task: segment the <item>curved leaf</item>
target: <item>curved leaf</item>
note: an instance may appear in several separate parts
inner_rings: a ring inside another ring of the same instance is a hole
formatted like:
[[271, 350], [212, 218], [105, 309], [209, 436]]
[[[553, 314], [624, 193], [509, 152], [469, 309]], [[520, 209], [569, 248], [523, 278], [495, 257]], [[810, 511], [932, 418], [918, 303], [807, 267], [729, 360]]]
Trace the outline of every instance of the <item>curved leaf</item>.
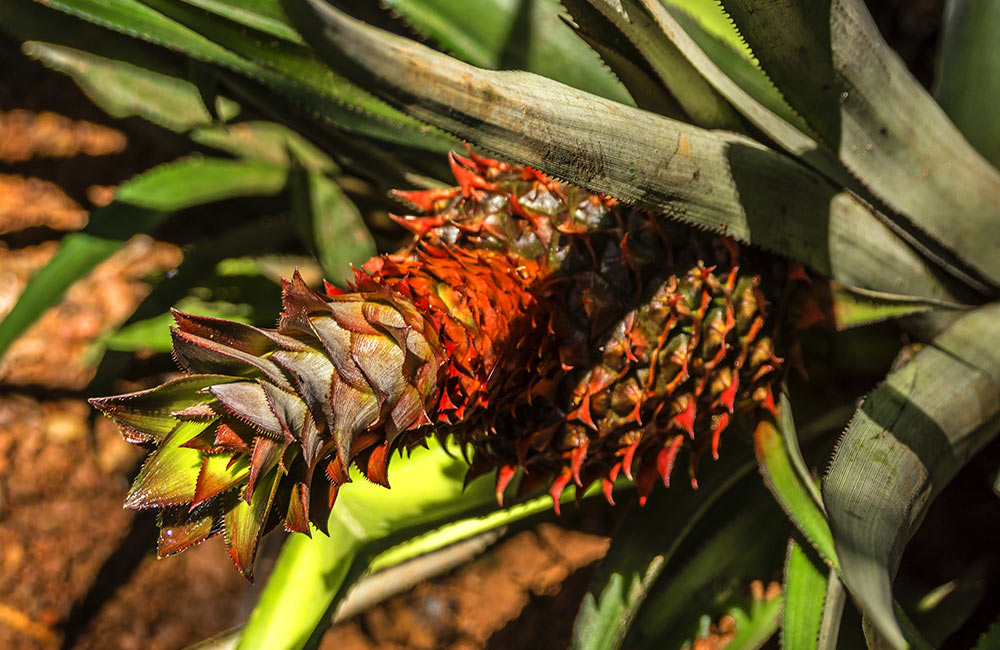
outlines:
[[572, 19], [568, 22], [573, 31], [596, 52], [628, 91], [635, 105], [642, 109], [680, 119], [686, 116], [673, 95], [657, 80], [655, 72], [650, 68], [642, 55], [629, 40], [587, 0], [560, 0]]
[[828, 584], [828, 570], [810, 557], [806, 551], [793, 538], [789, 540], [785, 564], [784, 595], [784, 607], [781, 631], [781, 646], [798, 650], [819, 650], [820, 630], [822, 624]]
[[293, 171], [290, 182], [294, 213], [301, 231], [305, 234], [304, 240], [311, 245], [326, 277], [331, 281], [339, 284], [349, 275], [352, 264], [359, 267], [377, 253], [375, 242], [358, 209], [333, 180], [318, 172], [310, 172], [300, 168]]
[[823, 485], [823, 495], [845, 583], [865, 614], [894, 648], [905, 647], [904, 637], [894, 617], [891, 581], [906, 542], [913, 533], [933, 499], [963, 465], [1000, 431], [1000, 348], [996, 327], [1000, 306], [994, 303], [960, 318], [879, 387], [863, 403], [840, 442]]
[[736, 647], [757, 648], [778, 629], [782, 607], [780, 596], [765, 601], [763, 593], [753, 594], [750, 583], [778, 573], [784, 556], [784, 543], [791, 531], [780, 509], [776, 507], [753, 477], [748, 477], [714, 509], [678, 553], [672, 570], [660, 579], [653, 594], [644, 605], [638, 624], [644, 638], [652, 640], [645, 646], [657, 648], [678, 648], [688, 639], [699, 617], [706, 614], [715, 618], [727, 613], [743, 619], [747, 629], [739, 630]]
[[[312, 536], [294, 535], [287, 540], [273, 572], [243, 632], [238, 646], [241, 650], [254, 649], [302, 648], [320, 639], [339, 600], [357, 577], [370, 568], [385, 568], [441, 546], [549, 509], [552, 501], [548, 494], [502, 510], [496, 510], [494, 485], [488, 476], [463, 486], [467, 464], [458, 457], [456, 446], [446, 449], [430, 437], [427, 449], [415, 448], [407, 459], [399, 459], [393, 464], [392, 491], [366, 481], [354, 470], [354, 481], [342, 487], [330, 518], [329, 537], [318, 534]], [[573, 499], [572, 491], [567, 490], [562, 499]], [[436, 532], [424, 534], [443, 524], [448, 524]]]
[[723, 4], [766, 72], [823, 143], [879, 198], [982, 274], [995, 286], [1000, 286], [1000, 230], [996, 226], [1000, 196], [1000, 173], [973, 149], [935, 101], [910, 74], [901, 59], [886, 44], [861, 0], [828, 0], [806, 3], [762, 3], [751, 0], [723, 0]]
[[[112, 117], [123, 118], [138, 115], [158, 125], [174, 131], [184, 131], [211, 123], [212, 119], [195, 85], [185, 80], [123, 61], [118, 61], [53, 43], [26, 42], [23, 48], [24, 53], [41, 61], [47, 66], [71, 76], [90, 98]], [[219, 107], [220, 114], [225, 118], [232, 117], [239, 111], [239, 107], [230, 102]]]
[[224, 0], [181, 0], [187, 3], [264, 33], [281, 38], [290, 42], [301, 44], [301, 38], [295, 30], [291, 27], [276, 1], [272, 0], [242, 0], [235, 2]]
[[818, 271], [849, 284], [873, 289], [945, 299], [950, 292], [925, 262], [874, 216], [868, 205], [785, 156], [735, 134], [709, 131], [608, 101], [528, 73], [482, 71], [404, 39], [370, 28], [316, 0], [286, 0], [286, 10], [307, 39], [348, 75], [368, 79], [380, 93], [412, 115], [513, 158], [590, 189], [633, 202], [673, 218], [796, 257]]
[[[760, 470], [768, 487], [795, 524], [810, 543], [830, 566], [839, 568], [831, 532], [814, 486], [810, 486], [796, 468], [784, 436], [794, 436], [794, 428], [781, 431], [766, 419], [759, 423], [754, 433], [755, 450]], [[785, 399], [782, 405], [783, 415], [791, 409]]]

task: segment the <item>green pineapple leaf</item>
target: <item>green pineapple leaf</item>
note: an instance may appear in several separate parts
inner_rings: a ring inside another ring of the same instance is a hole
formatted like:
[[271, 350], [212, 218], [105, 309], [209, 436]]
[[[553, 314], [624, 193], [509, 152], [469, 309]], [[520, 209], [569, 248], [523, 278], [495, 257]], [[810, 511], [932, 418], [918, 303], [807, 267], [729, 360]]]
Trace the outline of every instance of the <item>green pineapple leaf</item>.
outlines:
[[596, 52], [628, 91], [635, 105], [642, 109], [680, 119], [685, 118], [685, 113], [677, 101], [657, 78], [655, 73], [632, 43], [609, 21], [586, 0], [560, 0], [573, 19], [568, 23], [575, 34]]
[[832, 325], [839, 331], [908, 316], [925, 313], [936, 310], [946, 310], [957, 311], [970, 308], [968, 306], [950, 302], [915, 298], [908, 296], [861, 289], [831, 281], [829, 288], [830, 315], [834, 318]]
[[[126, 40], [111, 58], [53, 43], [27, 41], [22, 48], [25, 53], [51, 68], [70, 75], [93, 102], [115, 118], [138, 116], [174, 132], [187, 133], [195, 143], [237, 156], [286, 165], [290, 164], [289, 150], [308, 168], [331, 172], [338, 169], [331, 159], [295, 131], [274, 122], [248, 121], [232, 123], [242, 110], [238, 103], [219, 95], [213, 113], [209, 111], [197, 86], [183, 78], [182, 71], [171, 65], [168, 57], [149, 57], [146, 49], [156, 49], [133, 40]], [[107, 51], [113, 49], [105, 44], [100, 50]], [[141, 66], [133, 57], [145, 62]], [[230, 123], [218, 124], [216, 120]]]
[[318, 0], [286, 0], [288, 13], [310, 43], [347, 74], [368, 79], [379, 93], [415, 117], [593, 191], [606, 193], [674, 218], [798, 258], [817, 271], [845, 283], [869, 289], [948, 299], [952, 292], [930, 266], [882, 221], [869, 205], [792, 160], [745, 137], [723, 132], [709, 131], [605, 100], [528, 73], [482, 71], [412, 42], [363, 25]]
[[921, 233], [925, 233], [978, 272], [995, 288], [1000, 285], [1000, 230], [994, 227], [1000, 198], [1000, 173], [981, 157], [886, 44], [861, 0], [763, 4], [746, 0], [722, 0], [724, 6], [766, 72], [822, 142], [877, 197], [901, 215]]
[[[496, 509], [494, 485], [488, 476], [474, 481], [463, 489], [466, 465], [453, 444], [447, 450], [431, 437], [426, 448], [415, 448], [408, 458], [394, 461], [391, 492], [359, 478], [341, 488], [329, 524], [329, 535], [292, 535], [286, 542], [272, 574], [242, 634], [238, 647], [242, 650], [261, 648], [300, 648], [321, 638], [344, 591], [365, 571], [383, 569], [445, 545], [551, 509], [551, 499], [547, 494], [504, 509]], [[562, 495], [563, 502], [573, 499], [571, 490]]]
[[[260, 83], [283, 96], [282, 107], [291, 101], [299, 105], [313, 118], [326, 127], [356, 133], [378, 140], [441, 152], [446, 151], [455, 144], [434, 130], [399, 113], [319, 64], [307, 49], [266, 34], [254, 34], [246, 27], [195, 7], [178, 3], [141, 3], [136, 0], [114, 0], [105, 3], [92, 0], [56, 0], [47, 6], [122, 33], [136, 36], [148, 42], [179, 51], [195, 60], [219, 66]], [[268, 48], [260, 47], [266, 37]]]
[[[749, 122], [781, 147], [800, 158], [839, 184], [854, 189], [861, 187], [845, 171], [835, 156], [818, 146], [808, 126], [789, 106], [779, 91], [756, 64], [745, 47], [733, 48], [732, 37], [740, 38], [730, 24], [724, 33], [730, 37], [722, 40], [706, 31], [702, 24], [713, 26], [715, 34], [719, 34], [718, 17], [719, 7], [708, 3], [697, 9], [697, 16], [708, 14], [709, 21], [698, 21], [684, 10], [695, 8], [687, 2], [684, 9], [654, 0], [624, 0], [631, 14], [647, 15], [656, 25], [661, 40], [668, 40], [684, 58], [686, 65], [703, 78]], [[750, 135], [755, 133], [742, 129]]]
[[241, 0], [239, 3], [225, 0], [181, 0], [186, 3], [253, 29], [260, 33], [278, 37], [292, 43], [302, 44], [302, 40], [298, 33], [292, 28], [276, 0]]
[[[831, 650], [835, 648], [843, 602], [841, 597], [839, 610], [826, 614], [826, 602], [830, 593], [830, 580], [839, 581], [838, 577], [800, 545], [793, 536], [789, 541], [785, 564], [784, 593], [784, 606], [781, 631], [782, 647], [810, 650]], [[824, 628], [833, 630], [832, 638], [821, 633]]]
[[736, 647], [758, 647], [778, 630], [782, 608], [780, 595], [765, 601], [763, 593], [753, 594], [750, 583], [760, 579], [763, 583], [780, 569], [790, 529], [780, 509], [766, 496], [766, 492], [754, 476], [745, 478], [712, 509], [676, 553], [676, 561], [668, 565], [640, 613], [636, 624], [644, 642], [630, 643], [628, 647], [647, 648], [677, 648], [694, 638], [699, 618], [706, 614], [714, 620], [726, 614], [734, 615], [741, 611], [746, 626]]
[[[28, 41], [23, 46], [24, 53], [39, 60], [49, 67], [71, 76], [92, 101], [113, 117], [120, 118], [139, 116], [155, 124], [176, 132], [182, 132], [212, 123], [212, 118], [193, 84], [175, 75], [154, 70], [121, 60], [108, 59], [89, 52], [51, 43]], [[224, 101], [216, 108], [224, 119], [233, 118], [240, 110], [234, 102]], [[128, 56], [127, 50], [120, 56]]]
[[975, 453], [998, 434], [997, 417], [1000, 413], [1000, 363], [995, 330], [1000, 305], [990, 304], [960, 318], [875, 390], [859, 409], [838, 446], [823, 485], [823, 495], [845, 583], [864, 613], [892, 648], [902, 648], [907, 644], [893, 612], [892, 577], [903, 549], [934, 497]]
[[290, 179], [293, 208], [303, 238], [313, 249], [327, 279], [341, 286], [350, 273], [351, 265], [360, 267], [377, 253], [375, 242], [355, 204], [347, 197], [334, 180], [319, 172], [310, 172], [301, 167], [293, 170]]
[[791, 409], [787, 398], [783, 396], [781, 407], [781, 430], [767, 420], [761, 420], [754, 433], [754, 444], [759, 468], [768, 487], [800, 531], [825, 561], [831, 566], [839, 568], [833, 541], [823, 508], [819, 492], [808, 473], [798, 451], [798, 446], [795, 440], [795, 430], [791, 420]]

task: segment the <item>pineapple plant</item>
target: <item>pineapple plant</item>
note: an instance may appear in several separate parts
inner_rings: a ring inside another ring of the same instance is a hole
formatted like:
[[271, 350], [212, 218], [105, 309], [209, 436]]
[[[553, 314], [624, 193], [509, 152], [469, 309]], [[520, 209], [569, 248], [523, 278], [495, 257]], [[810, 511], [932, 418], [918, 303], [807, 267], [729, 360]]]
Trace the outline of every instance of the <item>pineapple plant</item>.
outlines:
[[[347, 260], [360, 265], [347, 289], [328, 284], [321, 295], [296, 274], [282, 284], [282, 312], [275, 328], [174, 311], [171, 348], [185, 375], [146, 391], [92, 400], [131, 441], [152, 448], [125, 505], [160, 509], [160, 553], [168, 556], [221, 531], [237, 568], [250, 576], [262, 532], [283, 522], [291, 536], [239, 647], [301, 647], [324, 626], [325, 612], [366, 568], [401, 561], [420, 550], [563, 503], [572, 484], [578, 497], [601, 491], [610, 502], [631, 482], [643, 507], [630, 512], [575, 621], [574, 648], [693, 643], [692, 619], [725, 613], [694, 589], [740, 573], [738, 547], [757, 571], [784, 548], [783, 596], [734, 607], [733, 647], [756, 647], [777, 631], [790, 647], [837, 647], [838, 638], [875, 647], [936, 644], [945, 637], [892, 589], [903, 549], [943, 487], [995, 436], [1000, 394], [994, 304], [1000, 285], [995, 224], [1000, 197], [995, 134], [969, 106], [996, 107], [975, 75], [997, 12], [958, 0], [949, 7], [937, 104], [889, 51], [860, 0], [807, 4], [633, 0], [523, 3], [517, 10], [484, 0], [461, 12], [445, 2], [389, 0], [364, 18], [420, 36], [451, 55], [358, 20], [321, 0], [287, 0], [256, 5], [169, 0], [49, 0], [44, 7], [23, 0], [0, 10], [29, 53], [68, 73], [112, 114], [137, 114], [236, 158], [187, 161], [128, 183], [102, 218], [66, 245], [0, 327], [0, 350], [70, 282], [131, 231], [164, 221], [169, 213], [208, 201], [289, 190], [304, 233], [333, 281]], [[894, 320], [916, 342], [855, 411], [853, 401], [811, 396], [794, 373], [810, 359], [809, 340], [792, 334], [810, 325], [840, 330]], [[412, 236], [397, 253], [369, 258], [371, 241], [346, 190], [377, 204], [376, 187], [412, 187], [394, 195], [418, 215], [395, 218]], [[224, 126], [243, 109], [278, 118], [251, 149]], [[654, 482], [670, 483], [676, 459], [685, 457], [692, 484], [653, 492]], [[169, 87], [169, 96], [135, 101], [137, 82]], [[111, 89], [96, 81], [99, 66], [122, 76]], [[441, 186], [443, 152], [451, 150], [447, 166], [458, 187]], [[355, 250], [344, 250], [341, 227], [362, 235]], [[530, 72], [494, 70], [512, 55]], [[756, 487], [755, 464], [780, 510]], [[193, 84], [177, 60], [187, 57], [198, 71]], [[85, 44], [86, 29], [107, 37], [100, 47]], [[829, 437], [847, 426], [832, 452]]]

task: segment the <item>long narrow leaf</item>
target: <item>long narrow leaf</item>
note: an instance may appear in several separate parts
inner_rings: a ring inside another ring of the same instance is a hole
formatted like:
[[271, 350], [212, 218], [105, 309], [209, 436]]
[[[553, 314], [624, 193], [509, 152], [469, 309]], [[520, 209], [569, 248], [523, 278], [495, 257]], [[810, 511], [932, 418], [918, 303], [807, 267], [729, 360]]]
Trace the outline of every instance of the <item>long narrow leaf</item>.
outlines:
[[348, 75], [368, 79], [382, 95], [403, 108], [407, 113], [513, 158], [578, 184], [641, 205], [674, 218], [797, 257], [810, 266], [850, 285], [943, 299], [950, 292], [925, 262], [874, 216], [868, 206], [787, 157], [740, 136], [701, 129], [592, 96], [528, 73], [482, 71], [403, 39], [366, 26], [317, 0], [287, 0], [288, 14], [307, 39]]
[[[796, 469], [784, 437], [788, 435], [795, 436], [794, 429], [787, 431], [780, 430], [767, 420], [761, 420], [754, 433], [755, 449], [760, 470], [768, 487], [802, 533], [829, 565], [836, 567], [838, 562], [831, 534], [821, 505], [804, 479]], [[789, 405], [786, 400], [782, 407], [786, 410]]]
[[128, 238], [135, 234], [149, 231], [173, 212], [201, 204], [242, 196], [274, 195], [284, 187], [287, 174], [285, 168], [258, 162], [191, 158], [158, 166], [120, 186], [112, 203], [93, 212], [87, 227], [80, 231], [66, 236], [55, 256], [31, 278], [22, 296], [0, 324], [0, 355], [29, 326], [49, 308], [55, 305], [69, 287], [121, 247]]
[[181, 0], [187, 3], [269, 35], [276, 36], [293, 43], [302, 44], [301, 38], [290, 25], [280, 8], [279, 4], [274, 0], [242, 0], [235, 2], [228, 0]]
[[306, 235], [305, 240], [311, 244], [325, 275], [331, 282], [340, 283], [349, 275], [352, 264], [359, 267], [376, 253], [375, 242], [357, 208], [333, 180], [318, 172], [309, 172], [301, 168], [293, 173], [290, 185], [292, 190], [294, 211], [300, 228]]
[[1000, 229], [995, 228], [1000, 195], [1000, 173], [973, 149], [935, 101], [910, 74], [900, 58], [892, 52], [879, 33], [862, 0], [829, 0], [805, 3], [762, 3], [751, 0], [723, 0], [723, 4], [769, 76], [815, 133], [874, 194], [981, 273], [996, 286], [1000, 286]]
[[[456, 457], [457, 447], [446, 450], [433, 440], [428, 440], [429, 449], [416, 448], [409, 458], [394, 461], [391, 492], [359, 478], [341, 489], [331, 517], [329, 537], [316, 533], [310, 538], [300, 535], [291, 536], [237, 646], [242, 650], [301, 648], [317, 643], [330, 621], [330, 616], [351, 582], [370, 567], [384, 568], [451, 542], [516, 521], [551, 507], [551, 499], [546, 495], [507, 509], [484, 514], [496, 508], [493, 483], [486, 476], [464, 487], [465, 462]], [[457, 521], [462, 516], [485, 514], [485, 516]], [[566, 500], [573, 498], [570, 490], [562, 496]], [[444, 524], [449, 524], [437, 532], [426, 534]]]
[[1000, 305], [994, 304], [963, 316], [872, 393], [857, 412], [840, 443], [823, 485], [823, 495], [845, 583], [868, 618], [894, 648], [905, 647], [904, 637], [894, 616], [891, 581], [905, 544], [919, 524], [930, 503], [961, 467], [985, 444], [997, 435], [1000, 410], [1000, 350], [996, 328]]
[[[739, 131], [744, 124], [730, 105], [702, 76], [685, 58], [676, 45], [666, 38], [652, 16], [635, 1], [613, 2], [606, 0], [588, 0], [591, 12], [595, 10], [628, 40], [635, 52], [642, 56], [663, 86], [668, 89], [694, 123], [707, 128], [725, 128]], [[579, 7], [574, 12], [574, 3], [568, 3], [568, 7], [579, 23], [582, 14]]]
[[738, 610], [747, 625], [738, 647], [758, 647], [777, 630], [781, 611], [780, 599], [774, 612], [760, 612], [763, 602], [752, 597], [751, 583], [780, 571], [784, 554], [784, 543], [792, 529], [785, 522], [781, 512], [751, 476], [727, 495], [699, 526], [697, 535], [692, 535], [678, 552], [672, 571], [664, 573], [656, 587], [656, 591], [645, 604], [639, 620], [639, 629], [652, 643], [646, 647], [676, 648], [689, 638], [699, 617], [706, 614], [716, 618], [726, 613], [735, 615]]
[[[91, 99], [113, 118], [139, 116], [167, 129], [179, 132], [210, 124], [212, 118], [194, 84], [178, 77], [147, 69], [127, 62], [110, 59], [87, 52], [51, 43], [27, 42], [23, 48], [25, 53], [52, 68], [70, 75]], [[216, 108], [223, 119], [233, 117], [240, 108], [230, 101]]]
[[785, 590], [784, 611], [781, 631], [782, 647], [791, 648], [798, 650], [818, 650], [821, 628], [828, 585], [828, 570], [810, 557], [807, 551], [792, 538], [789, 541], [785, 564]]

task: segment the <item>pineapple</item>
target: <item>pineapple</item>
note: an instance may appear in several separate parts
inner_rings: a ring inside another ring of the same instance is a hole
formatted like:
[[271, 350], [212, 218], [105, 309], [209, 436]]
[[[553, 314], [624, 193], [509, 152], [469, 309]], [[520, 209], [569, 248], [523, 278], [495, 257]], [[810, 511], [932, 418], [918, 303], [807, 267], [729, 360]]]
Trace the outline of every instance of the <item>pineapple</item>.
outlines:
[[774, 411], [772, 384], [782, 363], [775, 350], [781, 344], [761, 278], [781, 273], [782, 262], [741, 249], [728, 239], [658, 222], [651, 214], [551, 179], [539, 171], [476, 156], [449, 155], [457, 188], [394, 193], [428, 215], [395, 218], [415, 235], [411, 244], [396, 254], [373, 258], [357, 271], [350, 293], [327, 284], [325, 296], [311, 290], [297, 273], [283, 286], [283, 311], [275, 330], [175, 312], [174, 357], [187, 375], [150, 390], [91, 401], [121, 426], [127, 441], [155, 447], [127, 496], [127, 508], [161, 508], [160, 556], [182, 551], [222, 529], [233, 562], [249, 578], [260, 536], [281, 520], [287, 530], [310, 534], [309, 522], [323, 530], [352, 463], [372, 482], [388, 487], [391, 453], [421, 444], [427, 435], [454, 436], [471, 457], [468, 479], [495, 471], [498, 502], [520, 466], [524, 468], [521, 493], [547, 484], [557, 513], [562, 492], [571, 481], [582, 488], [600, 479], [609, 503], [618, 474], [637, 481], [640, 502], [644, 502], [658, 477], [667, 485], [678, 453], [687, 448], [692, 480], [698, 457], [708, 449], [717, 458], [721, 434], [735, 414], [752, 410]]

